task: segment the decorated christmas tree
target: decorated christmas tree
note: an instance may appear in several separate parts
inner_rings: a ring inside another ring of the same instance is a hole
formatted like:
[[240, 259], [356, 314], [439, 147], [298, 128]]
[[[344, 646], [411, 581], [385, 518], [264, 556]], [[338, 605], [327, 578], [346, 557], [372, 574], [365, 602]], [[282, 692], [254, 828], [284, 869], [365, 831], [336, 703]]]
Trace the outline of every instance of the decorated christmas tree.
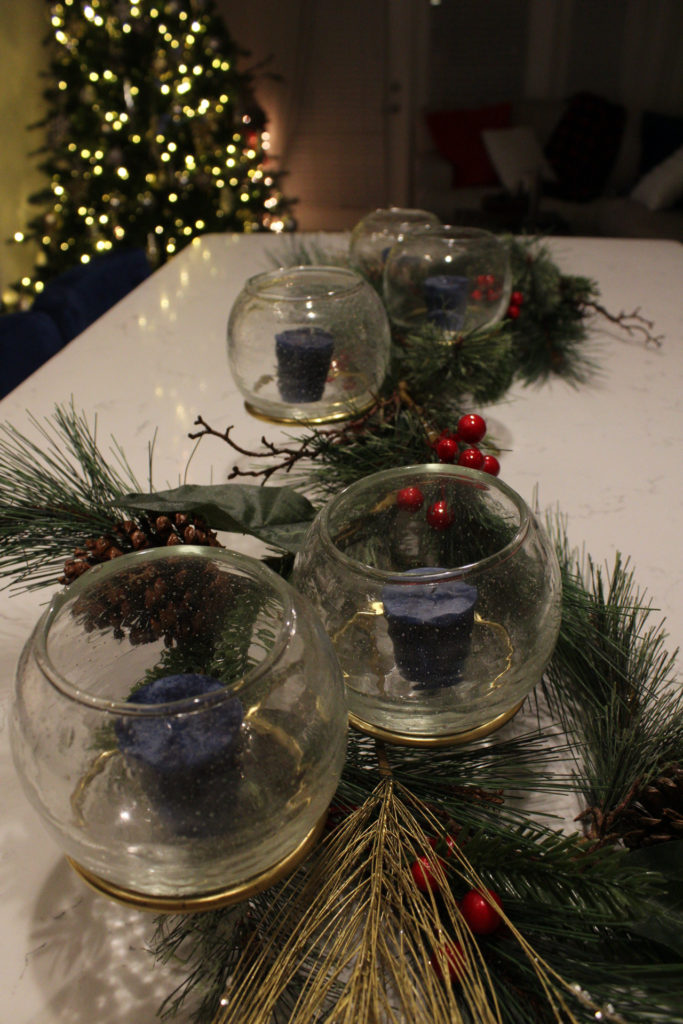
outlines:
[[41, 291], [45, 282], [67, 268], [119, 247], [144, 247], [153, 265], [164, 261], [201, 233], [213, 231], [281, 231], [290, 226], [289, 203], [278, 190], [278, 175], [268, 168], [266, 117], [253, 96], [254, 72], [238, 70], [238, 61], [246, 56], [233, 40], [211, 0], [59, 0], [50, 4], [50, 73], [54, 82], [46, 89], [47, 115], [38, 126], [46, 131], [40, 167], [49, 178], [45, 188], [30, 198], [41, 211], [13, 239], [18, 242], [36, 241], [39, 249], [34, 271], [16, 286], [25, 297]]

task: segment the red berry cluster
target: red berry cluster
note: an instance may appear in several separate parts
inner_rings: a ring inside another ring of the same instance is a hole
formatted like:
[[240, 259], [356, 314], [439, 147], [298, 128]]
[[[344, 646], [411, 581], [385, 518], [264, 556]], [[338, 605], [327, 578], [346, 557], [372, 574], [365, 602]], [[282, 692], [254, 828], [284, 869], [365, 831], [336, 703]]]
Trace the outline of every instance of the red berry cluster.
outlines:
[[477, 446], [479, 442], [483, 440], [487, 430], [486, 421], [480, 415], [472, 413], [461, 416], [455, 434], [445, 430], [433, 445], [440, 462], [452, 464], [456, 463], [461, 466], [483, 471], [495, 476], [500, 472], [500, 465], [498, 459], [493, 456], [482, 453]]
[[524, 302], [524, 294], [520, 291], [516, 290], [511, 293], [509, 305], [506, 314], [507, 318], [517, 319], [520, 314], [521, 308]]
[[[446, 529], [454, 523], [454, 515], [446, 500], [442, 499], [435, 502], [427, 509], [426, 520], [430, 526], [436, 529]], [[418, 487], [409, 486], [398, 491], [396, 497], [396, 504], [400, 508], [414, 513], [421, 508], [424, 502], [424, 495]]]
[[[458, 903], [458, 908], [470, 931], [477, 936], [490, 936], [502, 925], [502, 919], [498, 908], [503, 909], [502, 899], [494, 890], [488, 889], [485, 894], [477, 889], [470, 889]], [[430, 963], [439, 980], [443, 981], [447, 978], [452, 982], [461, 980], [467, 971], [468, 963], [467, 954], [459, 942], [447, 943], [431, 954]], [[425, 855], [412, 862], [410, 869], [417, 888], [422, 892], [439, 893], [440, 881], [435, 872], [433, 859]], [[447, 867], [447, 860], [455, 844], [455, 840], [451, 836], [445, 837], [446, 859], [437, 856], [437, 863], [445, 871]], [[437, 845], [435, 840], [430, 840], [430, 844], [435, 850]]]
[[479, 274], [476, 279], [476, 284], [471, 293], [471, 298], [475, 301], [481, 301], [496, 302], [500, 300], [502, 293], [500, 284], [494, 275], [490, 274]]
[[[440, 462], [448, 464], [456, 463], [461, 466], [483, 471], [496, 477], [500, 470], [500, 463], [495, 456], [482, 453], [477, 445], [485, 436], [487, 429], [485, 420], [479, 414], [466, 414], [459, 419], [455, 434], [445, 430], [434, 443], [433, 447]], [[443, 498], [436, 501], [427, 509], [426, 516], [427, 523], [434, 529], [445, 530], [454, 523], [454, 514], [447, 501]], [[396, 502], [400, 509], [415, 512], [422, 508], [425, 499], [421, 490], [415, 486], [408, 486], [397, 491]]]

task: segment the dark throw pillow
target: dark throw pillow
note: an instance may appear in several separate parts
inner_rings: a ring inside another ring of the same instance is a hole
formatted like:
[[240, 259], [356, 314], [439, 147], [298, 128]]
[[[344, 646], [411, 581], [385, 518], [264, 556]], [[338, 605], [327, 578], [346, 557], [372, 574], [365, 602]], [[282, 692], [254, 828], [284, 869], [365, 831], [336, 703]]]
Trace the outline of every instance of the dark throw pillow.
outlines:
[[640, 175], [643, 175], [658, 165], [683, 145], [683, 118], [650, 111], [644, 111], [641, 118], [641, 136]]
[[546, 145], [545, 154], [558, 179], [558, 183], [548, 188], [555, 195], [566, 199], [584, 201], [592, 199], [601, 194], [616, 160], [624, 129], [626, 113], [622, 106], [588, 92], [581, 92], [572, 97]]

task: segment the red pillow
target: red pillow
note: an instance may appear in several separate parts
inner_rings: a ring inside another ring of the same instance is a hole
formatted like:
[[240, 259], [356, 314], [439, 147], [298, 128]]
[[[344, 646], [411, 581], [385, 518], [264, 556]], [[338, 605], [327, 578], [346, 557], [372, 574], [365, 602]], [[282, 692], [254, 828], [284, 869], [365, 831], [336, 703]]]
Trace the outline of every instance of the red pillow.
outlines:
[[426, 113], [426, 121], [436, 147], [440, 154], [453, 164], [453, 186], [460, 187], [479, 185], [494, 185], [500, 182], [481, 138], [481, 130], [509, 127], [511, 112], [511, 103], [502, 103], [475, 109], [459, 109], [434, 111]]

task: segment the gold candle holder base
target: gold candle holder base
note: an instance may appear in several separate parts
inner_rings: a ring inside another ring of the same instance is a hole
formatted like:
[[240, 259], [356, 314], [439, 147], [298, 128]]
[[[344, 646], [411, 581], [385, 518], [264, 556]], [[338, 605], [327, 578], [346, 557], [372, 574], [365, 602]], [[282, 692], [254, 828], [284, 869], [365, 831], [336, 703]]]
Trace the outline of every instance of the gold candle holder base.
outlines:
[[420, 748], [434, 748], [463, 745], [484, 738], [506, 724], [515, 716], [522, 706], [523, 700], [510, 709], [486, 723], [473, 729], [460, 732], [440, 735], [402, 733], [380, 727], [365, 721], [349, 711], [349, 724], [357, 730], [389, 744], [415, 747]]
[[345, 408], [341, 410], [316, 417], [290, 417], [270, 415], [258, 409], [246, 399], [243, 405], [249, 414], [262, 421], [274, 424], [289, 425], [312, 426], [352, 419], [365, 413], [374, 403], [375, 399], [371, 399], [365, 403]]
[[327, 810], [297, 847], [278, 863], [241, 883], [206, 893], [192, 895], [166, 896], [143, 893], [116, 885], [90, 871], [68, 856], [67, 861], [77, 874], [95, 891], [128, 906], [157, 913], [189, 913], [207, 911], [241, 902], [274, 885], [288, 875], [306, 858], [317, 842], [323, 830], [327, 817]]

